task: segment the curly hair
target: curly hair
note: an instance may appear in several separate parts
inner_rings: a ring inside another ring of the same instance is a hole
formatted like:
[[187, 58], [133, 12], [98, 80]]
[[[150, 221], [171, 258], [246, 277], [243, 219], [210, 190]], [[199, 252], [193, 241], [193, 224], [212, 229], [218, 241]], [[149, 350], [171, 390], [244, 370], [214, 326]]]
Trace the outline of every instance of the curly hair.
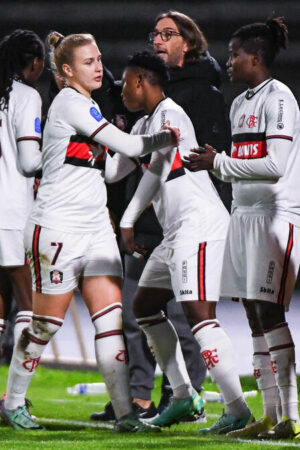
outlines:
[[144, 70], [146, 78], [151, 85], [158, 85], [163, 88], [169, 80], [169, 73], [168, 68], [165, 62], [157, 55], [154, 52], [145, 51], [141, 52], [137, 52], [132, 56], [129, 57], [126, 67], [130, 67], [142, 69]]

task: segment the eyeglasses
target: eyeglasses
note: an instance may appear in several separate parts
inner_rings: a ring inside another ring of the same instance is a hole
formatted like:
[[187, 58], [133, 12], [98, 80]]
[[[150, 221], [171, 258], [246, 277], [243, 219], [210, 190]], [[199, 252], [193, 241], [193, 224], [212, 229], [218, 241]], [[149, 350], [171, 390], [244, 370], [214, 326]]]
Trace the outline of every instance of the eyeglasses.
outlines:
[[157, 35], [160, 35], [162, 41], [166, 42], [170, 40], [174, 36], [181, 36], [181, 34], [175, 31], [171, 30], [167, 30], [159, 31], [155, 30], [155, 31], [149, 33], [149, 40], [152, 44]]

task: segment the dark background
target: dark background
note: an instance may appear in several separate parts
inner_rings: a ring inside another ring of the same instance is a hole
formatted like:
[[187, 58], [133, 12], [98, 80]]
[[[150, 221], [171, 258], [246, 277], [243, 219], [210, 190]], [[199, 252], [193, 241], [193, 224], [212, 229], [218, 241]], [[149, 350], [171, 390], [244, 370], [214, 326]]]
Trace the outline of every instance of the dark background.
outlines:
[[[70, 33], [89, 32], [95, 36], [103, 56], [103, 61], [112, 72], [116, 78], [120, 78], [128, 55], [147, 46], [147, 36], [152, 29], [155, 16], [160, 12], [170, 9], [175, 9], [191, 16], [203, 30], [208, 40], [210, 52], [219, 62], [224, 72], [222, 89], [229, 107], [233, 98], [245, 88], [244, 86], [230, 86], [226, 74], [227, 47], [230, 36], [240, 26], [257, 21], [263, 21], [273, 11], [280, 16], [284, 16], [289, 29], [290, 44], [288, 51], [282, 51], [273, 68], [273, 75], [285, 83], [291, 88], [299, 103], [300, 97], [300, 0], [259, 0], [227, 0], [151, 1], [143, 0], [139, 1], [63, 0], [58, 1], [32, 0], [0, 0], [0, 38], [17, 28], [33, 29], [44, 40], [50, 30], [58, 31], [65, 35]], [[40, 82], [42, 93], [46, 91], [48, 78], [46, 70]]]

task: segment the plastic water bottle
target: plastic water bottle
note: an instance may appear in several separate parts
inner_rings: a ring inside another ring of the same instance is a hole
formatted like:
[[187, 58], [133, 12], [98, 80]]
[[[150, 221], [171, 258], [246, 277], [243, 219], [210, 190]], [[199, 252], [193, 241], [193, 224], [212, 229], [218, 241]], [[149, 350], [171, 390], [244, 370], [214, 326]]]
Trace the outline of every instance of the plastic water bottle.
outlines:
[[85, 394], [105, 394], [106, 392], [106, 387], [105, 383], [78, 383], [71, 387], [67, 387], [67, 393], [72, 395]]
[[[221, 393], [214, 391], [206, 391], [205, 389], [201, 395], [204, 401], [205, 400], [207, 402], [218, 402], [223, 403], [224, 401], [224, 399]], [[244, 396], [245, 398], [254, 397], [257, 395], [257, 390], [251, 390], [253, 391], [248, 391], [244, 392]]]

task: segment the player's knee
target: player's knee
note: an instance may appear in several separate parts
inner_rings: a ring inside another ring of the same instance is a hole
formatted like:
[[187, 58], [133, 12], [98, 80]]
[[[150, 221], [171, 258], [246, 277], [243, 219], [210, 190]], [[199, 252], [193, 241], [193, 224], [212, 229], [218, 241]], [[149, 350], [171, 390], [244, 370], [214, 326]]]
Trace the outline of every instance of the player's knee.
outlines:
[[260, 321], [263, 329], [263, 330], [270, 329], [279, 324], [285, 322], [285, 310], [283, 305], [279, 305], [270, 302], [260, 301], [256, 303]]
[[28, 327], [23, 330], [19, 343], [22, 349], [28, 354], [33, 357], [35, 357], [35, 353], [40, 353], [40, 347], [44, 347], [48, 343], [55, 333], [59, 330], [63, 323], [62, 319], [53, 317], [45, 316], [34, 316]]
[[263, 328], [258, 315], [256, 308], [256, 301], [249, 301], [244, 299], [243, 301], [243, 305], [245, 309], [249, 325], [252, 332], [252, 333], [256, 334], [260, 334], [263, 332]]

